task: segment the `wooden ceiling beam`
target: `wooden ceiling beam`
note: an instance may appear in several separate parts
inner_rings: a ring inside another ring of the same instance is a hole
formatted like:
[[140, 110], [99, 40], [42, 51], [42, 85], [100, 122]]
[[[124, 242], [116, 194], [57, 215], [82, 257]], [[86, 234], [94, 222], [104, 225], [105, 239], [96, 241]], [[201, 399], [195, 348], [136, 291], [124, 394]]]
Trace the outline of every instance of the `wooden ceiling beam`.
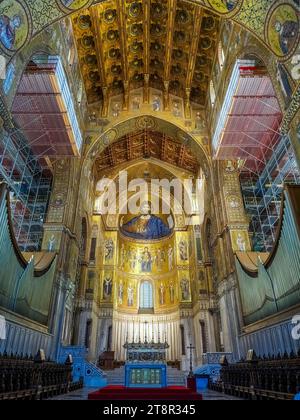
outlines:
[[151, 0], [143, 0], [144, 16], [143, 15], [144, 36], [143, 44], [144, 48], [144, 101], [147, 105], [150, 101], [149, 79], [150, 77], [150, 37], [151, 15]]
[[107, 85], [106, 75], [105, 70], [105, 61], [103, 47], [103, 42], [100, 23], [101, 21], [100, 13], [101, 9], [96, 7], [90, 9], [91, 16], [93, 28], [93, 30], [96, 42], [96, 54], [98, 62], [99, 71], [100, 73], [102, 86], [106, 87]]
[[194, 24], [191, 44], [189, 54], [189, 61], [187, 69], [186, 81], [185, 88], [185, 116], [187, 119], [191, 119], [191, 114], [190, 97], [192, 85], [194, 77], [198, 49], [200, 38], [201, 31], [200, 29], [202, 24], [203, 14], [203, 9], [199, 7], [195, 7], [194, 16]]
[[100, 74], [102, 90], [103, 94], [103, 100], [101, 116], [105, 118], [108, 116], [108, 111], [109, 105], [107, 79], [105, 69], [105, 60], [104, 55], [102, 34], [100, 25], [101, 19], [100, 15], [101, 11], [100, 7], [98, 8], [91, 8], [90, 12], [91, 14], [92, 25], [95, 41], [95, 50], [97, 58], [98, 64], [98, 69]]
[[116, 0], [117, 6], [118, 21], [119, 27], [120, 38], [122, 57], [123, 80], [124, 82], [124, 97], [123, 110], [128, 112], [129, 108], [129, 88], [130, 90], [129, 81], [129, 71], [128, 54], [127, 33], [126, 10], [126, 2], [123, 0]]
[[169, 0], [168, 7], [168, 11], [167, 34], [166, 47], [165, 64], [164, 75], [165, 97], [165, 109], [168, 109], [169, 97], [169, 84], [170, 80], [172, 63], [173, 45], [174, 31], [176, 15], [177, 0]]
[[194, 24], [192, 38], [189, 54], [189, 61], [187, 71], [186, 81], [186, 85], [185, 88], [187, 89], [191, 89], [194, 76], [198, 49], [200, 38], [201, 32], [200, 30], [202, 22], [203, 14], [203, 9], [199, 7], [196, 7], [195, 10], [194, 20]]

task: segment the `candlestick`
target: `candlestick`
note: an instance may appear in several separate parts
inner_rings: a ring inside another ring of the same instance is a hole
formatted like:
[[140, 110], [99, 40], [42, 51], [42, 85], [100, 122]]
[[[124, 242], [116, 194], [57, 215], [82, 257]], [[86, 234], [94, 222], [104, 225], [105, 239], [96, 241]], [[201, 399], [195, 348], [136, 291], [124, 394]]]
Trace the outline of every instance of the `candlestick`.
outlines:
[[152, 317], [152, 343], [154, 343], [154, 321]]
[[160, 343], [160, 324], [158, 320], [158, 343]]
[[133, 337], [132, 342], [134, 345], [135, 341], [135, 333], [134, 322], [134, 318], [132, 318], [132, 335]]
[[190, 369], [188, 377], [190, 378], [194, 378], [193, 367], [193, 350], [196, 348], [192, 346], [192, 344], [191, 344], [186, 348], [190, 350]]
[[148, 323], [146, 320], [144, 323], [145, 326], [144, 331], [145, 339], [144, 337], [145, 343], [146, 345], [148, 341], [147, 332], [147, 327]]
[[141, 327], [140, 318], [138, 322], [139, 332], [139, 343], [141, 343], [141, 330], [140, 329]]

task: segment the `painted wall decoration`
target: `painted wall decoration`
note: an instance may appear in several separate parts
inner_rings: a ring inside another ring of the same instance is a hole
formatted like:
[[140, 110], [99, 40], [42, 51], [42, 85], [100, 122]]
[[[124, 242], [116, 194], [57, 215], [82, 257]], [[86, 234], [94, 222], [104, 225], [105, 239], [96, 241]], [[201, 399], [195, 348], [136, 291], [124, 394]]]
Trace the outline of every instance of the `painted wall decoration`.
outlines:
[[18, 1], [5, 0], [0, 3], [0, 47], [5, 51], [14, 52], [20, 49], [26, 42], [30, 34], [30, 25], [31, 21], [26, 6], [23, 1], [22, 3]]
[[270, 14], [268, 22], [266, 29], [267, 32], [266, 36], [269, 44], [272, 50], [277, 56], [282, 57], [288, 56], [292, 54], [295, 50], [297, 46], [299, 39], [299, 24], [300, 26], [299, 17], [295, 9], [295, 8], [288, 4], [282, 4], [277, 7], [276, 6]]

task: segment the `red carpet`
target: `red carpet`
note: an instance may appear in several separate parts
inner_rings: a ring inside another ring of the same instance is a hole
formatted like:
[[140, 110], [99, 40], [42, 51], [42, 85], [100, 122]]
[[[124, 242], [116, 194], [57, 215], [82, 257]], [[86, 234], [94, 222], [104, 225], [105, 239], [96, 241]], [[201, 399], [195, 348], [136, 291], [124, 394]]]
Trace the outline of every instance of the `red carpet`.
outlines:
[[202, 395], [195, 392], [187, 388], [175, 386], [164, 388], [157, 388], [153, 389], [145, 388], [128, 388], [121, 386], [108, 386], [104, 388], [90, 394], [89, 393], [88, 400], [103, 400], [107, 401], [110, 400], [114, 401], [133, 400], [137, 400], [156, 401], [160, 400], [165, 401], [197, 401], [202, 400]]

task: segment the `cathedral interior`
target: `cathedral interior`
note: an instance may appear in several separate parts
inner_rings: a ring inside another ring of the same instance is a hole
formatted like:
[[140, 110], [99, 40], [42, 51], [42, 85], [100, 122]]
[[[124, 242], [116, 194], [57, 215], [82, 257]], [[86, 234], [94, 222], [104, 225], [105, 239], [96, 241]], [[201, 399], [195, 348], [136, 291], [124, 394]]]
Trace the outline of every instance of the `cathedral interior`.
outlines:
[[[51, 0], [44, 2], [1, 0], [0, 9], [0, 400], [28, 388], [24, 379], [18, 383], [7, 377], [7, 363], [21, 371], [40, 360], [51, 370], [54, 365], [67, 366], [64, 375], [71, 374], [66, 359], [74, 366], [65, 391], [81, 386], [98, 388], [123, 382], [123, 374], [131, 369], [129, 385], [161, 385], [166, 371], [168, 384], [183, 385], [188, 374], [199, 382], [206, 374], [211, 390], [224, 393], [229, 385], [238, 388], [237, 398], [291, 399], [300, 389], [300, 0], [229, 0]], [[251, 369], [261, 370], [254, 383]], [[127, 202], [136, 203], [134, 211], [128, 211]], [[154, 180], [163, 180], [156, 189]]]

